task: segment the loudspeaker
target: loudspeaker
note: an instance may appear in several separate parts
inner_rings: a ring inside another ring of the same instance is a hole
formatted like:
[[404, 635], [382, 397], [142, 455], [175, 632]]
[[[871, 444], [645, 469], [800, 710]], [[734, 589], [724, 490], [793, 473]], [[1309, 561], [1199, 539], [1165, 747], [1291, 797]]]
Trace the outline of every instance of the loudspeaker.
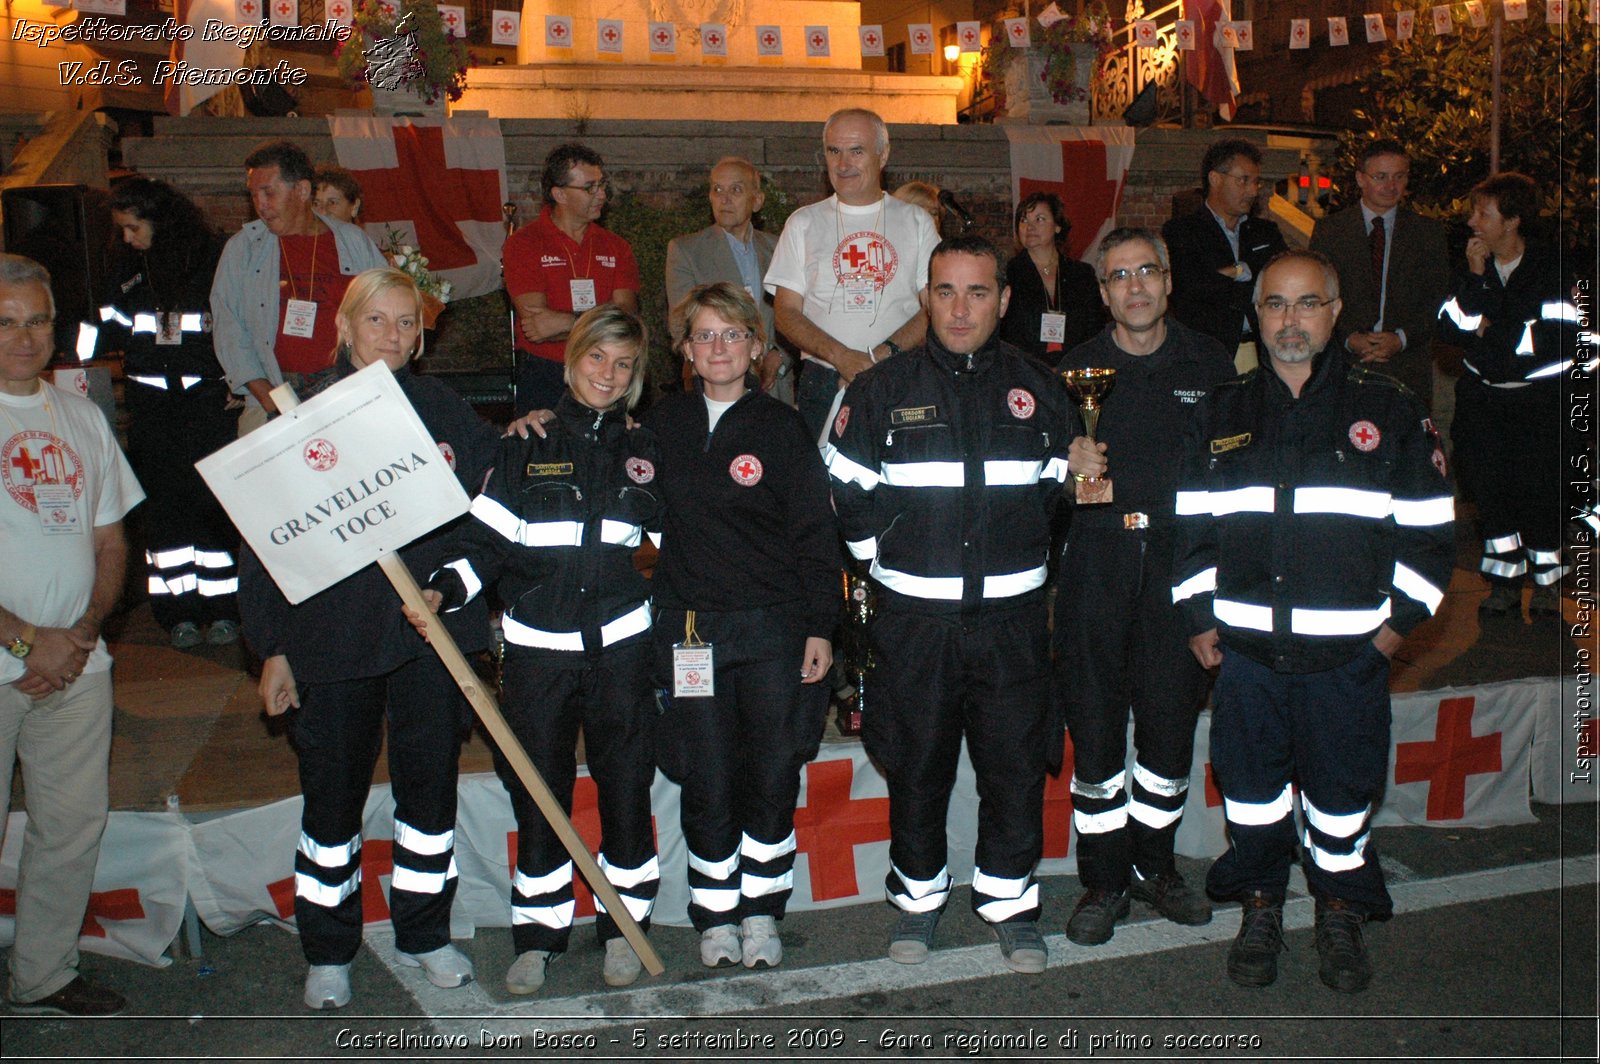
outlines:
[[22, 186], [0, 192], [5, 251], [35, 259], [50, 271], [56, 308], [55, 350], [58, 356], [74, 351], [79, 322], [98, 322], [97, 301], [105, 287], [105, 256], [112, 234], [108, 191], [73, 184]]

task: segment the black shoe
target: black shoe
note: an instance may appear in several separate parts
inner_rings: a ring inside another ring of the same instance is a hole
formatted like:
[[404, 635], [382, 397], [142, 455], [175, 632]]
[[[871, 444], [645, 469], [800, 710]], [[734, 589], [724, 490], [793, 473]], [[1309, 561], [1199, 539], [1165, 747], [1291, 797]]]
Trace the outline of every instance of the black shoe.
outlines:
[[990, 925], [997, 937], [1005, 965], [1013, 971], [1025, 974], [1038, 974], [1044, 971], [1047, 965], [1047, 947], [1035, 921], [1026, 920], [1002, 922]]
[[1091, 946], [1103, 944], [1112, 938], [1116, 923], [1130, 915], [1130, 904], [1127, 892], [1112, 892], [1098, 888], [1091, 888], [1082, 895], [1066, 927], [1066, 934], [1069, 940], [1081, 945]]
[[1320, 958], [1319, 976], [1324, 984], [1343, 993], [1356, 993], [1366, 988], [1371, 981], [1372, 971], [1364, 946], [1361, 929], [1365, 916], [1346, 907], [1346, 903], [1339, 899], [1330, 899], [1325, 902], [1319, 899], [1316, 906], [1315, 923], [1315, 942]]
[[940, 909], [925, 912], [901, 912], [892, 933], [888, 953], [890, 959], [903, 964], [920, 964], [927, 960], [936, 928], [941, 914]]
[[1478, 606], [1478, 614], [1488, 616], [1503, 616], [1513, 613], [1521, 614], [1521, 586], [1504, 583], [1492, 583], [1490, 593]]
[[8, 1000], [12, 1012], [34, 1014], [53, 1014], [74, 1017], [116, 1016], [126, 1008], [126, 1000], [122, 995], [106, 987], [98, 985], [79, 975], [65, 986], [45, 998], [25, 1003]]
[[1209, 923], [1213, 915], [1211, 904], [1203, 894], [1190, 887], [1175, 869], [1148, 879], [1142, 878], [1135, 869], [1129, 892], [1132, 897], [1151, 906], [1162, 916], [1175, 923], [1188, 926], [1201, 926]]
[[1252, 987], [1264, 987], [1273, 983], [1277, 976], [1277, 954], [1285, 948], [1282, 928], [1283, 904], [1281, 899], [1254, 892], [1243, 899], [1241, 927], [1227, 957], [1227, 974], [1236, 984]]

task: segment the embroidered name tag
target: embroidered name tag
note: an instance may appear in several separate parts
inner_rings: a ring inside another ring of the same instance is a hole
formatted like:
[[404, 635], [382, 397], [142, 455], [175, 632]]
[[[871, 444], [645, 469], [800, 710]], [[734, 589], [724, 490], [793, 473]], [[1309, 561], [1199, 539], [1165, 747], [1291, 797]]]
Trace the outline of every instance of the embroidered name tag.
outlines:
[[1219, 454], [1247, 446], [1252, 440], [1252, 433], [1245, 433], [1220, 439], [1215, 439], [1210, 442], [1210, 450], [1212, 454]]
[[572, 475], [574, 468], [573, 463], [567, 462], [560, 463], [531, 463], [526, 466], [526, 475], [531, 477]]
[[937, 419], [938, 415], [937, 406], [930, 405], [921, 407], [903, 408], [892, 410], [890, 414], [891, 426], [901, 426], [926, 423]]

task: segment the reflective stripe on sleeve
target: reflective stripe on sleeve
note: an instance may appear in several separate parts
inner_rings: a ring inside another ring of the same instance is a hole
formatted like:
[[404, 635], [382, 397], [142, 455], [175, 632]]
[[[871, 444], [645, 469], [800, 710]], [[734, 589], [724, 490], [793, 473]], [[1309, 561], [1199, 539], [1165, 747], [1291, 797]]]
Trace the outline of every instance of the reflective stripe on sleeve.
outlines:
[[1175, 604], [1199, 594], [1215, 592], [1217, 584], [1217, 566], [1211, 566], [1187, 578], [1172, 589], [1172, 599]]
[[1414, 570], [1397, 560], [1394, 566], [1393, 587], [1425, 606], [1430, 614], [1436, 612], [1443, 599], [1443, 591]]
[[1426, 527], [1442, 525], [1453, 521], [1455, 517], [1454, 500], [1450, 495], [1431, 498], [1414, 500], [1397, 498], [1392, 499], [1393, 513], [1396, 524], [1409, 527]]

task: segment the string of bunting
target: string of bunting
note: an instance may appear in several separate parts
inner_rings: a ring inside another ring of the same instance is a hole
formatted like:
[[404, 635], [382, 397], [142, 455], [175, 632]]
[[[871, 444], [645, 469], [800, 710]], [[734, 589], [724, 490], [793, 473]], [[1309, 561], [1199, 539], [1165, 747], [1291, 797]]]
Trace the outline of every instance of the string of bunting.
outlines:
[[[785, 57], [787, 45], [798, 41], [807, 58], [830, 58], [833, 38], [830, 25], [789, 26], [761, 24], [730, 29], [726, 23], [703, 23], [698, 27], [701, 56], [726, 58], [732, 34], [750, 34], [758, 57]], [[1456, 4], [1393, 12], [1392, 27], [1386, 13], [1361, 15], [1359, 22], [1367, 44], [1414, 37], [1418, 15], [1425, 14], [1435, 36], [1452, 35], [1463, 22], [1478, 29], [1488, 26], [1492, 0], [1461, 0]], [[675, 56], [679, 49], [679, 26], [671, 22], [595, 19], [595, 51], [601, 55], [621, 55], [629, 35], [644, 32], [650, 55]], [[273, 26], [300, 26], [300, 0], [234, 0], [237, 24], [259, 23], [264, 18]], [[1197, 45], [1196, 21], [1182, 18], [1164, 27], [1151, 20], [1132, 20], [1133, 41], [1140, 47], [1157, 48], [1168, 30], [1178, 50], [1194, 50]], [[1252, 20], [1218, 22], [1216, 46], [1240, 51], [1255, 49]], [[517, 46], [521, 32], [522, 12], [496, 9], [491, 14], [491, 44]], [[575, 42], [573, 16], [545, 15], [545, 48], [572, 51]], [[126, 0], [42, 0], [46, 5], [73, 9], [85, 14], [126, 16]], [[934, 55], [936, 37], [933, 23], [907, 23], [906, 39], [910, 55]], [[854, 26], [862, 57], [884, 57], [886, 40], [882, 24]], [[981, 21], [957, 21], [956, 42], [963, 53], [977, 53], [984, 47]], [[469, 26], [465, 5], [439, 4], [438, 9], [447, 31], [459, 39], [467, 37]], [[1292, 50], [1311, 48], [1314, 39], [1313, 18], [1290, 18], [1287, 45]], [[351, 26], [356, 0], [324, 0], [325, 21], [340, 27]], [[1009, 18], [1002, 20], [1010, 47], [1025, 48], [1032, 45], [1030, 19]], [[1332, 48], [1351, 44], [1350, 20], [1345, 16], [1326, 17], [1326, 42]], [[1572, 0], [1543, 0], [1546, 25], [1566, 25]], [[1529, 0], [1500, 0], [1506, 21], [1526, 21], [1529, 16]], [[1035, 18], [1046, 29], [1064, 15], [1053, 2]], [[1600, 25], [1600, 0], [1590, 0], [1586, 21]], [[391, 18], [399, 9], [394, 3], [379, 4]], [[1124, 19], [1112, 19], [1112, 26], [1129, 25]]]

